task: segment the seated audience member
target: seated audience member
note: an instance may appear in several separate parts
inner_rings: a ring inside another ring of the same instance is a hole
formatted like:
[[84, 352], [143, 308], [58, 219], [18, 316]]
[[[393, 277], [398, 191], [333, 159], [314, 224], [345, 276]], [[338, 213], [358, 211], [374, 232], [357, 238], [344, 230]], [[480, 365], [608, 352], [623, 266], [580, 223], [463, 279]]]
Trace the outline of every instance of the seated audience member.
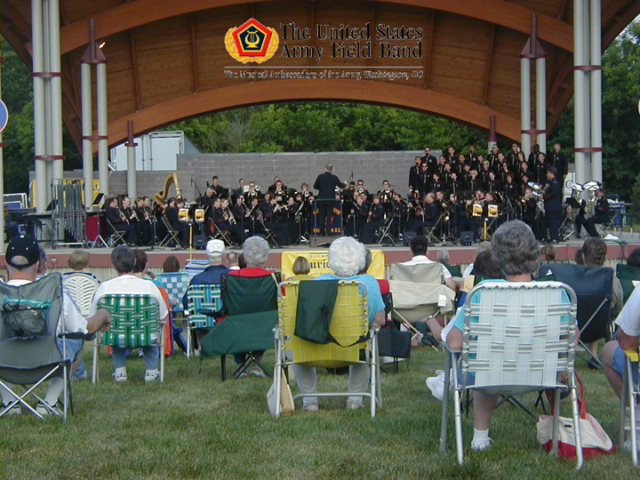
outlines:
[[[228, 275], [247, 277], [260, 277], [274, 274], [275, 272], [265, 269], [264, 267], [268, 259], [270, 248], [268, 243], [264, 238], [257, 236], [252, 236], [245, 240], [243, 244], [243, 252], [242, 256], [246, 264], [246, 268], [241, 268], [238, 270], [231, 270]], [[256, 364], [248, 374], [260, 377], [264, 377], [264, 371]], [[243, 352], [239, 354], [234, 354], [234, 360], [237, 365], [244, 363], [246, 356]], [[256, 357], [257, 361], [261, 362], [264, 351], [260, 351]]]
[[495, 262], [494, 257], [491, 250], [486, 250], [479, 253], [476, 258], [474, 264], [473, 274], [484, 279], [505, 279], [504, 273]]
[[[583, 242], [582, 253], [585, 266], [603, 266], [606, 259], [607, 247], [604, 241], [598, 237], [589, 237]], [[610, 311], [610, 316], [611, 320], [615, 319], [621, 310], [623, 305], [623, 290], [620, 281], [617, 277], [614, 271], [613, 278], [613, 286]], [[598, 353], [598, 347], [599, 341], [595, 341], [587, 344], [593, 355], [597, 357]], [[590, 359], [588, 364], [589, 368], [598, 368], [597, 363]]]
[[173, 273], [180, 272], [181, 268], [180, 262], [176, 256], [170, 255], [164, 260], [163, 265], [163, 273]]
[[238, 270], [240, 269], [239, 264], [239, 257], [240, 255], [236, 252], [229, 252], [226, 257], [227, 259], [226, 263], [229, 269], [232, 270]]
[[[507, 282], [527, 282], [532, 281], [532, 273], [537, 270], [539, 262], [539, 252], [537, 240], [531, 228], [521, 221], [515, 220], [504, 224], [497, 229], [492, 237], [491, 252], [494, 261], [498, 268], [503, 270]], [[483, 450], [491, 445], [492, 440], [488, 437], [490, 420], [500, 395], [489, 394], [474, 389], [473, 394], [474, 420], [474, 434], [471, 446], [473, 450]], [[429, 317], [426, 322], [433, 335], [437, 338], [443, 337], [451, 349], [457, 350], [462, 349], [464, 321], [464, 309], [459, 309], [452, 327], [446, 336], [442, 335], [443, 329], [435, 317]]]
[[627, 265], [636, 267], [640, 268], [640, 248], [636, 248], [631, 252], [627, 258], [626, 263], [627, 261]]
[[[32, 237], [24, 236], [14, 236], [9, 243], [6, 251], [5, 258], [9, 278], [8, 285], [21, 286], [35, 281], [40, 261], [40, 254], [37, 242]], [[99, 330], [105, 331], [111, 326], [111, 318], [108, 312], [102, 309], [94, 311], [94, 314], [86, 319], [82, 317], [80, 311], [70, 295], [64, 293], [66, 289], [62, 289], [62, 315], [57, 327], [57, 334], [65, 332], [95, 333]], [[57, 405], [64, 386], [64, 381], [61, 375], [51, 378], [44, 400], [49, 406], [58, 409]], [[83, 344], [82, 340], [66, 339], [66, 358], [75, 362], [79, 357]], [[2, 397], [2, 409], [17, 398], [5, 388], [0, 385], [0, 393]], [[50, 415], [49, 410], [43, 405], [39, 404], [35, 410], [42, 416]], [[23, 411], [19, 405], [14, 405], [6, 415], [17, 415]], [[59, 350], [63, 353], [63, 340], [58, 337], [57, 342]], [[8, 388], [12, 388], [11, 384], [4, 382]]]
[[[436, 263], [427, 257], [428, 243], [428, 238], [424, 235], [419, 235], [411, 239], [410, 247], [413, 257], [411, 260], [401, 263], [401, 265], [411, 266], [421, 264], [431, 264]], [[444, 264], [442, 266], [444, 279], [444, 283], [454, 291], [456, 287], [451, 274]]]
[[89, 262], [89, 254], [86, 250], [82, 250], [78, 249], [71, 253], [68, 259], [68, 267], [72, 270], [63, 274], [63, 278], [69, 275], [76, 273], [80, 273], [85, 274], [97, 280], [97, 277], [92, 273], [84, 270], [87, 266]]
[[[478, 244], [474, 253], [474, 259], [483, 251], [491, 249], [491, 243], [487, 241], [483, 241]], [[472, 274], [474, 268], [474, 264], [470, 263], [465, 269], [462, 275], [463, 281], [467, 277]]]
[[574, 262], [578, 265], [584, 265], [584, 259], [583, 250], [582, 248], [578, 248], [574, 254]]
[[[601, 357], [604, 367], [605, 373], [610, 384], [619, 398], [621, 398], [623, 373], [625, 366], [625, 355], [623, 350], [638, 350], [640, 329], [640, 284], [634, 288], [634, 289], [624, 307], [614, 322], [619, 328], [616, 333], [616, 339], [607, 343], [603, 348]], [[637, 363], [634, 363], [634, 380], [637, 381], [638, 369]]]
[[549, 244], [545, 244], [540, 248], [540, 252], [541, 260], [544, 261], [555, 261], [556, 257], [556, 251], [553, 245]]
[[[111, 252], [111, 261], [118, 275], [117, 277], [102, 283], [94, 295], [91, 312], [95, 312], [100, 299], [109, 294], [125, 294], [132, 293], [147, 294], [156, 299], [159, 305], [159, 316], [162, 323], [166, 322], [168, 317], [168, 310], [161, 292], [153, 282], [141, 279], [134, 275], [134, 270], [136, 262], [136, 255], [130, 247], [120, 245]], [[158, 369], [159, 347], [155, 346], [148, 346], [143, 348], [144, 359], [146, 367], [145, 382], [151, 382], [159, 379], [160, 373]], [[115, 368], [114, 378], [115, 382], [127, 382], [126, 359], [126, 348], [112, 347], [112, 356]]]
[[289, 280], [296, 281], [308, 280], [312, 280], [315, 278], [310, 273], [311, 267], [309, 261], [304, 257], [300, 256], [296, 258], [292, 267], [292, 270], [294, 274]]
[[[371, 275], [359, 273], [366, 267], [366, 250], [363, 244], [351, 237], [342, 237], [333, 241], [329, 249], [329, 264], [334, 273], [320, 275], [315, 281], [330, 280], [358, 280], [363, 282], [366, 287], [370, 327], [382, 326], [385, 321], [384, 303], [376, 279]], [[349, 383], [348, 392], [356, 394], [365, 391], [369, 382], [369, 367], [363, 363], [349, 366]], [[294, 364], [292, 368], [299, 387], [302, 393], [314, 393], [316, 389], [316, 368]], [[346, 409], [355, 410], [364, 406], [361, 396], [355, 395], [347, 397]], [[318, 411], [318, 398], [304, 397], [303, 402], [303, 410], [310, 411]]]
[[243, 253], [241, 253], [238, 257], [238, 269], [236, 270], [239, 270], [247, 268], [247, 264]]
[[[206, 250], [209, 266], [202, 272], [194, 276], [189, 283], [189, 285], [217, 285], [221, 284], [221, 276], [227, 274], [232, 270], [223, 265], [223, 258], [225, 254], [225, 245], [222, 240], [215, 239], [207, 241]], [[184, 309], [188, 309], [188, 303], [187, 294], [185, 293], [183, 300]]]

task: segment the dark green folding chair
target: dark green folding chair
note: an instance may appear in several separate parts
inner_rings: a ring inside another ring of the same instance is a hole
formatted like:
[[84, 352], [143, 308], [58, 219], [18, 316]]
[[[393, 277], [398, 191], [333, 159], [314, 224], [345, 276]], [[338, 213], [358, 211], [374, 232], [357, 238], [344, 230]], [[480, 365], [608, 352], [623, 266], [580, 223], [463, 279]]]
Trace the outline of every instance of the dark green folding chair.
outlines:
[[273, 330], [278, 322], [277, 295], [279, 280], [276, 274], [259, 277], [245, 277], [226, 275], [222, 277], [222, 293], [223, 309], [228, 316], [218, 323], [202, 341], [202, 347], [201, 354], [202, 358], [217, 356], [221, 356], [222, 381], [226, 381], [226, 354], [246, 354], [245, 361], [234, 370], [233, 376], [238, 379], [253, 364], [257, 365], [267, 376], [273, 376], [260, 362], [257, 358], [263, 351], [274, 347], [274, 339]]
[[624, 264], [616, 264], [616, 275], [618, 279], [619, 279], [623, 289], [623, 300], [625, 304], [633, 291], [635, 287], [634, 282], [640, 281], [640, 269], [637, 267]]

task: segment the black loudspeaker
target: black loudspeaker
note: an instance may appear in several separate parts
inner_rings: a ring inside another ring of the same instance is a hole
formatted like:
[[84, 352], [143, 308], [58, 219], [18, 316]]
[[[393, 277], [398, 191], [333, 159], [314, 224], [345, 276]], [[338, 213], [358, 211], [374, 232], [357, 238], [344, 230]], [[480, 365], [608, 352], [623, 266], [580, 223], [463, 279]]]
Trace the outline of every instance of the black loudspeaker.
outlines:
[[405, 231], [403, 235], [403, 243], [405, 246], [409, 246], [412, 239], [417, 236], [417, 232], [413, 231]]
[[199, 249], [203, 249], [206, 247], [207, 241], [207, 236], [205, 235], [199, 234], [194, 236], [193, 241], [194, 248]]
[[462, 231], [461, 234], [460, 238], [463, 246], [471, 246], [474, 240], [474, 235], [473, 231]]

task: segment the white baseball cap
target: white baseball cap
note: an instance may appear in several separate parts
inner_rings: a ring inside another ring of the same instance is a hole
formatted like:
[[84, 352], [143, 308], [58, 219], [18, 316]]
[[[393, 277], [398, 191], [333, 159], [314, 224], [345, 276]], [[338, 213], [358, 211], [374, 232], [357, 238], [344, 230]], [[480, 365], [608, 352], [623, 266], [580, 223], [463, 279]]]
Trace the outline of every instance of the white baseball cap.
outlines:
[[207, 256], [210, 258], [220, 258], [224, 255], [225, 251], [225, 245], [223, 241], [218, 239], [214, 239], [207, 242], [206, 248]]

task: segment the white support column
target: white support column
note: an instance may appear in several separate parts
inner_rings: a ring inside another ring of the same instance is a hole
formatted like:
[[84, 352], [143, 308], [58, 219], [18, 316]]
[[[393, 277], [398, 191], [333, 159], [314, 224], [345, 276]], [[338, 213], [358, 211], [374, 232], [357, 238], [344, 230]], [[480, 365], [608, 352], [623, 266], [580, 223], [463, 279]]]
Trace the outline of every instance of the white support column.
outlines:
[[106, 138], [108, 134], [107, 125], [108, 120], [107, 113], [107, 86], [106, 63], [97, 63], [97, 112], [98, 122], [97, 126], [98, 136], [101, 137], [98, 141], [98, 168], [99, 174], [100, 192], [105, 194], [105, 198], [109, 196], [108, 139]]
[[[32, 35], [33, 77], [34, 93], [33, 97], [34, 109], [34, 148], [36, 157], [46, 155], [45, 116], [46, 116], [44, 94], [44, 78], [36, 75], [44, 71], [43, 40], [42, 0], [32, 0], [31, 4], [32, 18]], [[48, 204], [48, 189], [46, 160], [35, 159], [36, 201], [36, 212], [40, 213], [44, 211]]]
[[93, 127], [92, 126], [92, 100], [91, 65], [86, 63], [81, 63], [81, 91], [82, 113], [82, 133], [83, 137], [82, 144], [83, 169], [84, 187], [84, 204], [87, 208], [92, 205], [93, 197], [93, 141], [87, 137], [92, 136]]
[[[575, 69], [574, 74], [574, 145], [575, 149], [586, 148], [585, 125], [586, 114], [585, 103], [585, 74], [583, 70]], [[574, 66], [580, 66], [584, 65], [585, 56], [584, 55], [584, 0], [574, 0]], [[576, 151], [575, 156], [576, 182], [581, 183], [585, 183], [588, 179], [589, 174], [586, 170], [586, 156], [584, 152]]]
[[[602, 72], [601, 68], [597, 68], [590, 71], [590, 89], [591, 147], [602, 149], [602, 96], [601, 92]], [[595, 67], [601, 67], [601, 0], [590, 0], [590, 64]], [[603, 178], [602, 169], [602, 150], [591, 152], [591, 179], [601, 182]]]
[[[521, 130], [531, 130], [531, 89], [530, 60], [527, 58], [520, 58], [521, 80]], [[521, 149], [526, 159], [529, 155], [531, 150], [531, 137], [529, 133], [521, 133]]]
[[545, 133], [538, 133], [536, 141], [540, 147], [540, 151], [546, 154], [547, 150], [546, 119], [546, 61], [545, 57], [536, 58], [536, 130], [542, 131]]
[[[50, 152], [53, 156], [62, 157], [63, 153], [62, 98], [62, 79], [60, 75], [55, 75], [49, 78], [50, 85], [51, 131], [51, 145]], [[61, 74], [60, 30], [59, 5], [59, 0], [48, 0], [49, 6], [49, 71], [55, 74]], [[58, 179], [62, 179], [64, 175], [64, 166], [62, 158], [56, 158], [52, 161], [53, 165], [53, 175], [52, 180]]]

